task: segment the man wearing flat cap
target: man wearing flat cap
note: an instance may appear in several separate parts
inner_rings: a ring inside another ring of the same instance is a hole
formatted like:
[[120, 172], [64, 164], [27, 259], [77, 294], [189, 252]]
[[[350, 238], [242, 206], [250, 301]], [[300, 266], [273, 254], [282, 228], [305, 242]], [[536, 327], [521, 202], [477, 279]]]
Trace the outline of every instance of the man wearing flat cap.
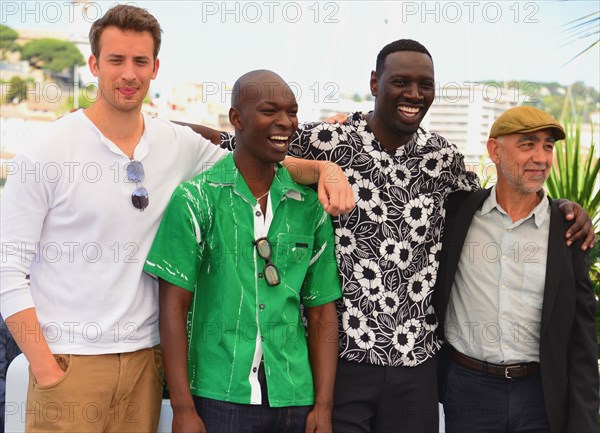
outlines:
[[489, 155], [497, 170], [497, 184], [490, 189], [471, 193], [456, 193], [448, 199], [440, 270], [435, 295], [436, 309], [445, 320], [441, 331], [447, 344], [445, 387], [442, 394], [447, 432], [598, 432], [599, 384], [594, 314], [596, 305], [589, 274], [589, 252], [582, 252], [580, 248], [568, 248], [563, 241], [567, 223], [555, 203], [547, 197], [542, 187], [551, 169], [555, 142], [566, 138], [562, 126], [547, 113], [532, 107], [519, 106], [504, 112], [492, 126], [487, 144]]

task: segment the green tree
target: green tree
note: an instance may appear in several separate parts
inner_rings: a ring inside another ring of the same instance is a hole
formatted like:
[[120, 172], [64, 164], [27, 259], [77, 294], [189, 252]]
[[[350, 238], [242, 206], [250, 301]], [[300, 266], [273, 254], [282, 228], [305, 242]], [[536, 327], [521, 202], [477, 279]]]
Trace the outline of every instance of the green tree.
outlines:
[[539, 98], [539, 102], [535, 105], [539, 108], [547, 112], [556, 118], [559, 118], [562, 112], [563, 107], [564, 103], [564, 96], [552, 95], [547, 95]]
[[3, 52], [2, 54], [4, 57], [4, 51], [13, 51], [17, 50], [17, 46], [14, 41], [18, 38], [18, 33], [14, 30], [6, 25], [0, 24], [0, 48]]
[[24, 80], [17, 76], [15, 76], [10, 79], [9, 83], [5, 83], [6, 91], [4, 96], [5, 100], [2, 102], [8, 103], [12, 103], [14, 102], [19, 103], [27, 99], [27, 90], [33, 82], [32, 78]]
[[[78, 100], [78, 109], [85, 109], [91, 106], [95, 102], [97, 95], [97, 85], [92, 83], [84, 86], [83, 88], [79, 89]], [[73, 99], [69, 98], [69, 100], [63, 109], [66, 113], [74, 109], [74, 103]]]
[[85, 60], [79, 49], [72, 42], [55, 39], [46, 38], [33, 40], [24, 45], [22, 52], [22, 58], [29, 61], [30, 65], [36, 68], [48, 70], [52, 73], [57, 73], [69, 70], [76, 66], [81, 66], [85, 64]]

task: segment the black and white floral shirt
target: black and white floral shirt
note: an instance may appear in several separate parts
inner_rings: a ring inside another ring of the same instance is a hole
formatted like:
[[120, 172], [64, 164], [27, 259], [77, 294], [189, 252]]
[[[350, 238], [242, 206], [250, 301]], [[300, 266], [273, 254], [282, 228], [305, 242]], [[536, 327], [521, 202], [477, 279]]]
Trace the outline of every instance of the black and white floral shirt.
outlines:
[[[345, 124], [310, 123], [301, 125], [290, 147], [290, 154], [301, 158], [333, 161], [342, 167], [354, 191], [357, 206], [350, 214], [333, 218], [336, 238], [336, 250], [343, 288], [343, 298], [337, 303], [340, 322], [340, 357], [350, 361], [386, 366], [415, 366], [432, 357], [441, 346], [435, 332], [438, 322], [431, 300], [438, 269], [444, 213], [444, 200], [449, 193], [459, 190], [475, 190], [480, 188], [476, 174], [466, 171], [462, 156], [455, 146], [439, 135], [420, 129], [409, 143], [400, 147], [392, 154], [384, 150], [367, 125], [362, 113], [354, 113]], [[225, 147], [232, 147], [228, 136], [223, 136]]]

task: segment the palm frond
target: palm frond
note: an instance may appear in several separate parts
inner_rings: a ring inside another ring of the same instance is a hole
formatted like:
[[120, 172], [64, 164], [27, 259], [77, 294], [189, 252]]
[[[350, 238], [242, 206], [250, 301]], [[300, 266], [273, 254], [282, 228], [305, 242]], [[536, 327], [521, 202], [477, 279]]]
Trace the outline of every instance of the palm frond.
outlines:
[[600, 43], [600, 17], [600, 10], [563, 24], [561, 32], [567, 34], [567, 39], [562, 46], [565, 46], [581, 40], [593, 40], [590, 44], [562, 65], [564, 66], [590, 51]]
[[556, 198], [565, 198], [578, 203], [588, 212], [597, 231], [600, 223], [600, 190], [597, 184], [598, 177], [600, 173], [600, 159], [595, 157], [596, 142], [594, 144], [594, 132], [588, 147], [583, 144], [581, 133], [581, 116], [570, 109], [562, 120], [566, 135], [565, 141], [557, 143], [555, 150], [555, 163], [546, 184], [547, 191], [550, 196]]

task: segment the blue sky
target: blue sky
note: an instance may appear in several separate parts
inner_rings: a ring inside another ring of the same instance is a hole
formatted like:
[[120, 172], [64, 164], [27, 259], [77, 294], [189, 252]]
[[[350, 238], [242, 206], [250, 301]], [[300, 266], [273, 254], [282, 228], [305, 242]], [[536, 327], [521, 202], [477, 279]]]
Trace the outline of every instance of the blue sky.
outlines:
[[[466, 1], [434, 2], [412, 1], [397, 2], [329, 1], [320, 2], [260, 1], [253, 2], [139, 1], [134, 3], [146, 8], [157, 17], [164, 30], [160, 70], [152, 92], [179, 82], [233, 83], [238, 76], [252, 69], [265, 68], [275, 70], [288, 81], [297, 83], [303, 97], [322, 100], [333, 92], [367, 95], [370, 72], [373, 68], [378, 51], [388, 42], [401, 38], [417, 39], [429, 49], [435, 62], [436, 79], [441, 85], [452, 82], [461, 83], [483, 79], [508, 80], [557, 81], [565, 85], [578, 80], [600, 89], [600, 61], [599, 48], [569, 64], [561, 66], [592, 41], [581, 41], [563, 46], [570, 39], [564, 30], [564, 24], [600, 9], [597, 1]], [[84, 34], [95, 16], [104, 12], [116, 2], [94, 2], [88, 8], [88, 16], [83, 17], [83, 3], [7, 1], [3, 0], [1, 22], [17, 29], [40, 29]]]

